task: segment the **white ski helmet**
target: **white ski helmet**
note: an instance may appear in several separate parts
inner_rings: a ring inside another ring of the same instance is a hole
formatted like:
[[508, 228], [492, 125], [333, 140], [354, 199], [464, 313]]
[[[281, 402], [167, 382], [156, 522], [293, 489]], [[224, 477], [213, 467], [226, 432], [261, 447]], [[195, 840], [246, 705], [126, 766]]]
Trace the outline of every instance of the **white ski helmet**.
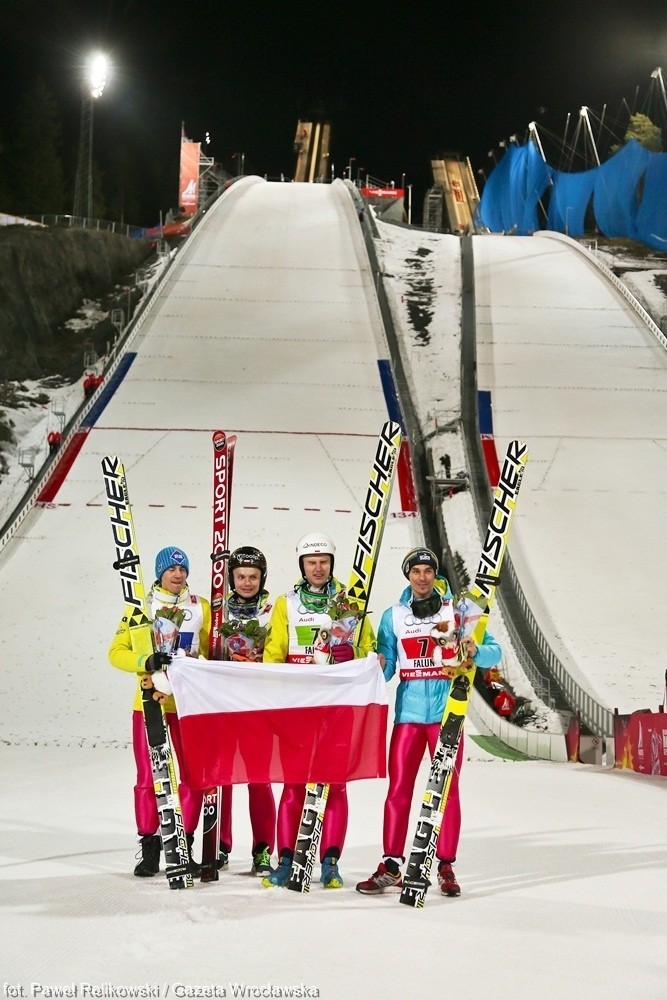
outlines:
[[329, 555], [331, 558], [331, 564], [330, 571], [332, 576], [335, 557], [335, 546], [332, 540], [327, 536], [318, 532], [314, 532], [305, 535], [298, 541], [296, 549], [300, 570], [303, 576], [303, 557], [313, 555]]

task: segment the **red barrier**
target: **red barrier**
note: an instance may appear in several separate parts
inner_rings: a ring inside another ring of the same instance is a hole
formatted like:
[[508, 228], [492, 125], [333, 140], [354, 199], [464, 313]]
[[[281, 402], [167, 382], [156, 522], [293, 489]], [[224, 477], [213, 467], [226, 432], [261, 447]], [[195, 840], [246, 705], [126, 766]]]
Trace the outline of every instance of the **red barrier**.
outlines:
[[397, 474], [399, 489], [401, 506], [401, 510], [405, 512], [413, 512], [418, 510], [417, 500], [414, 482], [414, 477], [409, 444], [407, 440], [404, 439], [401, 444], [397, 467]]
[[481, 440], [482, 448], [487, 470], [490, 485], [494, 490], [500, 479], [500, 467], [494, 438], [489, 435], [481, 434]]
[[57, 462], [51, 475], [36, 499], [36, 503], [49, 503], [53, 501], [82, 447], [85, 442], [89, 428], [85, 428], [75, 432], [67, 447]]
[[566, 746], [569, 762], [580, 762], [579, 747], [581, 732], [581, 721], [579, 712], [571, 716], [569, 725], [565, 737]]
[[661, 710], [655, 714], [648, 710], [635, 712], [629, 715], [614, 714], [614, 742], [616, 767], [630, 769], [639, 773], [667, 776], [667, 714]]

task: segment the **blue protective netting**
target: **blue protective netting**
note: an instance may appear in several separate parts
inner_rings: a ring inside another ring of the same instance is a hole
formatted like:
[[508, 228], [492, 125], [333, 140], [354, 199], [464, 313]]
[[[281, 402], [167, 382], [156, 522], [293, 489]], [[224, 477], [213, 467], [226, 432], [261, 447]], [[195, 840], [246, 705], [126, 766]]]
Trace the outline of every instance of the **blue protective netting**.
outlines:
[[513, 232], [525, 236], [543, 227], [545, 215], [547, 228], [577, 236], [584, 236], [585, 224], [593, 219], [596, 227], [606, 236], [630, 237], [662, 250], [667, 250], [667, 154], [649, 152], [632, 138], [617, 153], [602, 165], [582, 172], [570, 173], [555, 170], [542, 159], [535, 144], [531, 142], [523, 146], [511, 145], [489, 177], [481, 197], [479, 216], [483, 225], [494, 232]]
[[594, 192], [594, 211], [598, 227], [605, 236], [628, 236], [635, 238], [637, 213], [639, 206], [640, 181], [646, 169], [651, 154], [634, 139], [628, 142], [612, 157], [597, 169]]
[[552, 170], [542, 159], [533, 142], [523, 146], [510, 146], [500, 162], [491, 174], [485, 186], [480, 206], [480, 217], [483, 224], [493, 231], [514, 231], [524, 234], [539, 229], [537, 205], [548, 185]]
[[644, 179], [643, 193], [636, 217], [636, 238], [647, 245], [663, 251], [667, 251], [667, 154], [649, 154], [649, 159]]
[[553, 185], [549, 205], [547, 225], [549, 229], [577, 236], [583, 235], [585, 215], [595, 184], [596, 169], [576, 173], [553, 172]]

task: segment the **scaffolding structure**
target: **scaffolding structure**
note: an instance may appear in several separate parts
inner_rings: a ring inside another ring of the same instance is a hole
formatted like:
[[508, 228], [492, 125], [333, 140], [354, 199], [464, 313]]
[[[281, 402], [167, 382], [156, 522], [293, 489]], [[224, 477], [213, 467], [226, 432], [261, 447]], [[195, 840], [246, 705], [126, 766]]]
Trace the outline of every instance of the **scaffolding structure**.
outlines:
[[305, 122], [298, 120], [293, 147], [297, 158], [295, 167], [294, 182], [323, 183], [329, 181], [330, 159], [330, 148], [331, 128], [329, 122]]
[[425, 198], [423, 219], [425, 229], [435, 232], [448, 232], [458, 234], [470, 233], [476, 230], [476, 220], [480, 197], [469, 159], [462, 160], [455, 154], [445, 154], [430, 161], [435, 184], [428, 190]]

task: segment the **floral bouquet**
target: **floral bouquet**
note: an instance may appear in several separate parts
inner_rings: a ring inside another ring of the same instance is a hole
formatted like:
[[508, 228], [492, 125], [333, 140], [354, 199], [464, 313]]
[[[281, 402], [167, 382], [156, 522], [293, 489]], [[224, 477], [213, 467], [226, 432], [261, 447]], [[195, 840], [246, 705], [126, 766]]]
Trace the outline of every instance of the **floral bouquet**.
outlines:
[[246, 620], [236, 620], [232, 622], [224, 622], [220, 627], [220, 634], [225, 637], [227, 650], [231, 660], [257, 661], [261, 658], [268, 629], [266, 626], [261, 626], [257, 618]]
[[332, 620], [338, 620], [350, 617], [356, 617], [358, 619], [361, 612], [361, 607], [358, 602], [349, 597], [345, 589], [342, 589], [334, 595], [334, 598], [328, 609], [328, 613]]
[[328, 609], [328, 613], [332, 620], [331, 635], [331, 644], [348, 643], [352, 644], [362, 610], [358, 602], [351, 598], [343, 588], [335, 596], [333, 601]]
[[158, 610], [152, 625], [152, 630], [156, 652], [165, 652], [171, 654], [175, 652], [178, 646], [180, 625], [182, 625], [185, 615], [183, 610], [176, 607], [165, 607]]

